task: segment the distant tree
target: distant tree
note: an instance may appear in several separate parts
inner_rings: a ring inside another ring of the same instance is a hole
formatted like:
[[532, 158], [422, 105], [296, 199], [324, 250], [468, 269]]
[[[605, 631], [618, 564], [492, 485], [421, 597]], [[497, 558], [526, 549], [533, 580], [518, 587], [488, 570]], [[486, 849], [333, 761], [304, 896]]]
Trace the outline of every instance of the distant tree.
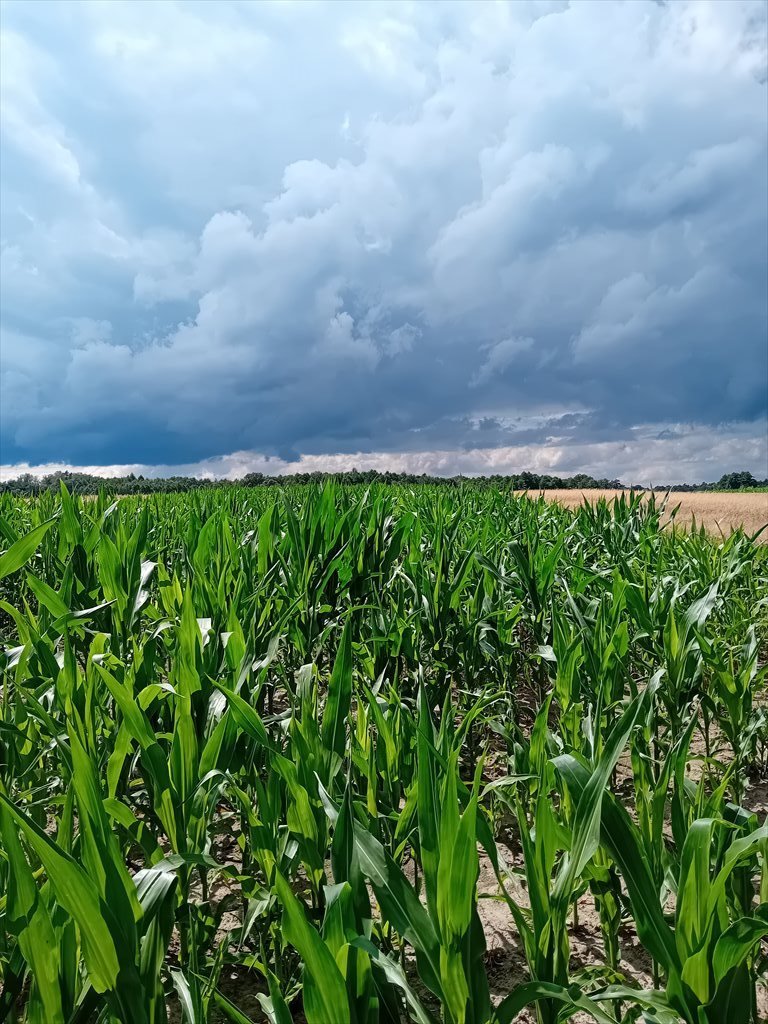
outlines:
[[[147, 478], [130, 474], [124, 477], [105, 478], [84, 473], [58, 472], [38, 478], [27, 472], [12, 480], [0, 481], [0, 493], [33, 496], [45, 491], [58, 491], [62, 481], [71, 493], [95, 495], [103, 491], [111, 495], [185, 492], [198, 489], [241, 487], [264, 487], [317, 484], [329, 479], [348, 484], [366, 486], [372, 483], [411, 485], [424, 484], [448, 488], [462, 487], [470, 483], [474, 487], [490, 487], [507, 490], [600, 489], [627, 489], [627, 485], [616, 479], [597, 479], [584, 473], [565, 478], [526, 471], [517, 474], [467, 478], [461, 475], [449, 478], [407, 473], [353, 470], [345, 473], [300, 473], [282, 476], [267, 476], [259, 472], [246, 474], [239, 480], [217, 480], [180, 476], [164, 478]], [[734, 472], [723, 475], [717, 483], [675, 484], [653, 488], [658, 491], [736, 490], [754, 487], [768, 487], [768, 480], [756, 480], [750, 472]]]
[[737, 490], [749, 487], [754, 487], [758, 485], [758, 482], [750, 472], [743, 471], [741, 472], [734, 472], [723, 475], [715, 486], [720, 490]]

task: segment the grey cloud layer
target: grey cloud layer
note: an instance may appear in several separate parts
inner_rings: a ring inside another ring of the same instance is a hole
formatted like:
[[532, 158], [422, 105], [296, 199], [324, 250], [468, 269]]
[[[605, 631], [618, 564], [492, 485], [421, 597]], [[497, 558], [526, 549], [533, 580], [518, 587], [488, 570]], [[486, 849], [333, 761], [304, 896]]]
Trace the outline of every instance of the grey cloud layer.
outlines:
[[107, 477], [143, 474], [150, 477], [184, 475], [214, 479], [239, 479], [248, 473], [259, 472], [271, 476], [316, 472], [342, 472], [354, 469], [426, 474], [439, 476], [511, 474], [526, 470], [567, 477], [590, 467], [595, 476], [645, 486], [679, 482], [716, 481], [736, 464], [761, 474], [765, 471], [765, 439], [768, 423], [764, 420], [756, 424], [731, 427], [726, 437], [721, 429], [670, 424], [661, 431], [636, 426], [629, 438], [623, 441], [561, 443], [567, 439], [551, 438], [544, 444], [428, 450], [396, 453], [371, 451], [325, 455], [305, 455], [294, 462], [249, 451], [240, 451], [191, 463], [146, 465], [142, 463], [74, 466], [66, 463], [0, 465], [0, 481], [29, 472], [39, 477], [60, 472], [77, 470]]
[[289, 460], [335, 453], [438, 453], [531, 447], [531, 457], [556, 445], [560, 464], [598, 455], [600, 444], [637, 444], [638, 425], [683, 423], [738, 450], [742, 437], [757, 439], [744, 453], [758, 472], [766, 455], [768, 190], [765, 6], [759, 3], [606, 3], [239, 5], [10, 4], [3, 33], [2, 336], [2, 462], [190, 464], [234, 452], [255, 451]]

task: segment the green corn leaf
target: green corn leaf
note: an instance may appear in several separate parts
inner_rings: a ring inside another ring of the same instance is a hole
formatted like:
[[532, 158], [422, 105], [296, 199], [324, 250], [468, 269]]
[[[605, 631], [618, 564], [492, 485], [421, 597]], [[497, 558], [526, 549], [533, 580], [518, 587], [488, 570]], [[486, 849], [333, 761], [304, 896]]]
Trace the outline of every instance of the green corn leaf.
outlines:
[[[708, 897], [711, 885], [709, 868], [714, 824], [713, 819], [701, 819], [693, 822], [686, 837], [682, 852], [677, 899], [676, 922], [676, 940], [681, 962], [685, 963], [701, 946], [708, 924]], [[705, 1002], [708, 983], [708, 966], [705, 961], [702, 965], [703, 975], [698, 985], [689, 977], [685, 978], [695, 991], [705, 990], [701, 997]]]
[[450, 760], [445, 782], [441, 807], [440, 842], [440, 858], [438, 870], [438, 918], [440, 922], [442, 943], [452, 944], [466, 933], [469, 928], [476, 900], [476, 885], [479, 872], [476, 832], [477, 795], [473, 793], [464, 813], [459, 818], [457, 806], [458, 798], [456, 784], [458, 769], [456, 751]]
[[275, 890], [284, 910], [283, 933], [287, 941], [297, 949], [305, 965], [304, 994], [304, 1009], [308, 1024], [327, 1024], [331, 1021], [348, 1024], [351, 1020], [346, 988], [343, 978], [330, 951], [317, 931], [309, 924], [304, 911], [289, 884], [280, 872], [276, 870], [274, 882]]
[[722, 866], [712, 883], [707, 895], [709, 914], [713, 914], [724, 893], [726, 883], [733, 871], [741, 861], [752, 856], [758, 847], [768, 839], [768, 824], [765, 824], [751, 833], [733, 841], [727, 849]]
[[680, 1024], [680, 1016], [671, 1005], [666, 993], [662, 990], [644, 990], [632, 988], [626, 985], [612, 985], [591, 997], [601, 1003], [608, 1002], [625, 1002], [631, 1005], [637, 1005], [648, 1009], [652, 1012], [641, 1020], [647, 1020], [649, 1024]]
[[567, 855], [567, 869], [559, 875], [555, 890], [555, 897], [570, 901], [575, 882], [599, 846], [603, 795], [606, 790], [612, 772], [616, 765], [644, 702], [648, 699], [648, 690], [634, 699], [613, 728], [602, 755], [583, 792], [579, 797], [575, 812], [575, 825], [571, 848]]
[[[643, 847], [639, 831], [625, 810], [610, 793], [604, 792], [601, 820], [601, 837], [611, 856], [619, 867], [626, 885], [632, 907], [639, 938], [652, 955], [666, 970], [679, 972], [681, 968], [674, 933], [665, 920], [660, 903], [659, 896]], [[585, 790], [590, 777], [590, 771], [571, 754], [557, 756], [553, 762], [577, 800]]]
[[[721, 934], [716, 943], [712, 960], [716, 988], [731, 970], [744, 962], [757, 943], [768, 934], [768, 921], [763, 917], [743, 917], [734, 922]], [[768, 905], [763, 904], [764, 913], [768, 913]]]
[[439, 821], [435, 776], [434, 731], [423, 686], [419, 693], [419, 711], [417, 735], [418, 752], [417, 769], [418, 786], [417, 791], [417, 809], [420, 853], [428, 908], [431, 916], [436, 920], [438, 914], [437, 903], [438, 843]]
[[29, 561], [36, 551], [46, 534], [54, 523], [55, 519], [51, 518], [41, 524], [14, 542], [0, 557], [0, 580], [19, 570]]
[[352, 693], [352, 660], [351, 617], [348, 616], [345, 622], [330, 681], [327, 700], [323, 713], [321, 735], [324, 746], [335, 754], [340, 762], [344, 757], [346, 734], [346, 722], [349, 711]]
[[584, 1011], [601, 1024], [616, 1024], [616, 1019], [601, 1009], [595, 1001], [587, 996], [575, 984], [569, 987], [538, 981], [533, 981], [519, 986], [503, 1000], [496, 1009], [493, 1018], [494, 1024], [512, 1024], [523, 1009], [530, 1005], [543, 1001], [555, 1000], [563, 1003], [565, 1008]]
[[[238, 1009], [236, 1005], [217, 989], [213, 994], [213, 1000], [218, 1008], [220, 1009], [226, 1018], [236, 1024], [255, 1024], [254, 1020]], [[276, 1021], [280, 1019], [274, 1016], [270, 1016], [270, 1021]], [[290, 1016], [286, 1020], [292, 1024]]]
[[54, 619], [58, 619], [69, 614], [70, 610], [66, 603], [57, 592], [47, 584], [30, 573], [26, 573], [27, 584], [35, 595], [40, 605], [48, 609], [53, 614]]
[[148, 778], [153, 785], [154, 808], [167, 833], [173, 847], [178, 850], [180, 836], [171, 782], [169, 774], [167, 754], [158, 743], [148, 718], [128, 686], [121, 683], [99, 663], [94, 663], [123, 716], [124, 726], [142, 749], [142, 762]]
[[262, 1008], [268, 1019], [270, 1024], [293, 1024], [293, 1020], [288, 1006], [281, 991], [279, 980], [271, 971], [267, 970], [266, 974], [269, 993], [268, 997], [262, 994], [257, 995]]
[[331, 861], [334, 878], [338, 882], [345, 881], [349, 883], [352, 893], [358, 928], [362, 929], [365, 922], [371, 918], [371, 911], [369, 897], [360, 867], [359, 859], [354, 839], [352, 797], [351, 789], [348, 785], [336, 819], [331, 850]]
[[355, 823], [354, 829], [355, 841], [359, 856], [361, 870], [371, 883], [382, 910], [383, 915], [416, 950], [422, 981], [439, 997], [443, 997], [440, 982], [440, 958], [438, 938], [431, 920], [398, 866], [378, 841], [360, 823]]
[[91, 983], [97, 992], [115, 991], [121, 968], [121, 957], [110, 928], [111, 921], [115, 934], [119, 932], [109, 907], [101, 900], [94, 884], [73, 858], [57, 847], [35, 823], [0, 791], [0, 802], [21, 829], [27, 841], [39, 858], [54, 889], [58, 901], [76, 921], [80, 930], [84, 946], [84, 955]]
[[204, 1012], [195, 996], [197, 987], [196, 983], [192, 988], [187, 979], [180, 970], [171, 970], [171, 980], [179, 999], [184, 1024], [206, 1024]]
[[214, 681], [213, 685], [223, 694], [230, 708], [232, 714], [239, 728], [256, 740], [261, 746], [267, 749], [273, 749], [264, 725], [256, 710], [237, 694]]
[[59, 946], [49, 913], [22, 849], [16, 826], [5, 806], [0, 805], [0, 833], [10, 868], [4, 924], [8, 932], [17, 936], [20, 948], [31, 971], [34, 981], [27, 1008], [29, 1024], [64, 1024], [65, 1017], [59, 978]]
[[80, 821], [83, 863], [91, 878], [99, 881], [101, 897], [113, 913], [122, 938], [122, 943], [131, 959], [135, 959], [137, 951], [136, 923], [141, 919], [142, 913], [135, 886], [126, 868], [104, 806], [98, 778], [93, 763], [74, 732], [70, 729], [70, 746], [72, 757], [72, 778]]
[[375, 970], [379, 970], [388, 983], [401, 991], [407, 1003], [412, 1018], [415, 1024], [437, 1024], [436, 1019], [426, 1010], [409, 983], [402, 969], [398, 963], [383, 953], [367, 939], [359, 937], [352, 940], [351, 944], [365, 951], [368, 955]]

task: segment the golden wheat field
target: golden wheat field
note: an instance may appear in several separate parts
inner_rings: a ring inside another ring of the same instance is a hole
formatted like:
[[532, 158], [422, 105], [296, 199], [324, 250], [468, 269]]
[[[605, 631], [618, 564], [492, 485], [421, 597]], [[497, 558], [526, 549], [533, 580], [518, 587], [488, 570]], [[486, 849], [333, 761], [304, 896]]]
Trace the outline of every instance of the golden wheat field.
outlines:
[[[675, 518], [675, 524], [687, 528], [695, 522], [697, 526], [703, 525], [710, 532], [727, 534], [742, 525], [747, 532], [754, 533], [768, 523], [768, 492], [750, 493], [704, 492], [678, 492], [670, 494], [667, 504], [667, 520], [674, 509], [679, 505]], [[590, 489], [582, 491], [562, 489], [538, 492], [543, 496], [571, 508], [578, 506], [584, 501], [594, 502], [602, 497], [612, 499], [625, 491]], [[768, 530], [761, 537], [762, 542], [768, 542]], [[662, 495], [657, 494], [657, 500], [661, 500]]]

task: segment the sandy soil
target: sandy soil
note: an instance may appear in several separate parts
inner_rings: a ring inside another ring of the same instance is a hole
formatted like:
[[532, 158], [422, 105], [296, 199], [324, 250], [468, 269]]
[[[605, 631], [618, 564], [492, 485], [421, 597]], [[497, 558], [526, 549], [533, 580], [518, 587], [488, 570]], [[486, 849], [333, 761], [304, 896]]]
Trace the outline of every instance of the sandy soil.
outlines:
[[[768, 523], [768, 492], [748, 493], [705, 492], [676, 492], [669, 495], [667, 508], [670, 513], [676, 506], [680, 506], [675, 519], [675, 524], [687, 528], [695, 521], [698, 527], [702, 525], [710, 532], [727, 534], [742, 525], [748, 533], [754, 533]], [[591, 489], [582, 491], [574, 490], [552, 490], [538, 492], [549, 500], [556, 501], [569, 508], [577, 507], [585, 501], [593, 502], [602, 497], [610, 499], [627, 492]], [[768, 529], [760, 539], [768, 543]], [[657, 493], [657, 501], [664, 497]]]

